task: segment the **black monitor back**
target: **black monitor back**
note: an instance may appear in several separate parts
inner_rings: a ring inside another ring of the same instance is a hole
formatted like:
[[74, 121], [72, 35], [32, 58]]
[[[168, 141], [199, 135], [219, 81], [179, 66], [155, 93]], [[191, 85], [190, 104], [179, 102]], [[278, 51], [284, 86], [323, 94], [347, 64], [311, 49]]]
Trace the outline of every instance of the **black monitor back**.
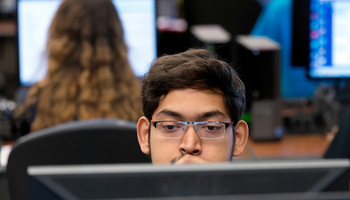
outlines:
[[239, 34], [249, 34], [255, 23], [262, 9], [261, 5], [255, 0], [193, 0], [184, 0], [184, 9], [185, 17], [189, 25], [206, 24], [219, 24], [225, 28], [233, 37]]
[[115, 165], [66, 167], [29, 167], [29, 173], [31, 177], [31, 199], [108, 199], [167, 198], [203, 197], [245, 195], [292, 194], [312, 194], [329, 191], [349, 191], [349, 160], [321, 160], [320, 161], [282, 162], [263, 162], [220, 164], [170, 166], [158, 165], [154, 166], [150, 165]]
[[294, 66], [302, 66], [306, 68], [308, 66], [309, 58], [309, 6], [310, 0], [293, 0], [292, 15], [292, 43], [291, 41], [292, 47], [291, 64]]

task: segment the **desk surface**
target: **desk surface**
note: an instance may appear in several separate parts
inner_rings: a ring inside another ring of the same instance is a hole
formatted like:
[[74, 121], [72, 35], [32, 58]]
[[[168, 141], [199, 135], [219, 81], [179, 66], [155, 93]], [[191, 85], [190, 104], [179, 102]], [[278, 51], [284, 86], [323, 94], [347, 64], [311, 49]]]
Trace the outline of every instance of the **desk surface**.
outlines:
[[278, 141], [273, 141], [257, 142], [249, 139], [248, 144], [243, 153], [241, 157], [253, 157], [254, 155], [257, 157], [318, 157], [322, 157], [329, 145], [329, 143], [325, 135], [314, 133], [316, 134], [287, 134], [283, 135], [282, 139]]

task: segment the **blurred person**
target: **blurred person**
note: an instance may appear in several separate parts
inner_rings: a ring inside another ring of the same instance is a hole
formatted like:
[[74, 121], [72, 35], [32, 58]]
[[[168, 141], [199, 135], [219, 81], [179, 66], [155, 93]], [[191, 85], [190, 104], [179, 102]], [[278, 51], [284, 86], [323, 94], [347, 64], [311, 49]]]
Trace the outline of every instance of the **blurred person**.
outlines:
[[349, 105], [343, 109], [346, 111], [342, 117], [341, 122], [338, 126], [334, 126], [331, 131], [327, 135], [327, 142], [329, 142], [330, 143], [323, 157], [323, 158], [332, 159], [338, 159], [342, 158], [346, 159], [350, 159], [350, 144], [349, 146], [350, 138], [350, 123], [349, 125], [350, 117], [350, 107]]
[[136, 122], [142, 114], [141, 99], [141, 86], [139, 81], [134, 75], [127, 58], [127, 47], [125, 43], [121, 21], [111, 0], [64, 0], [57, 11], [50, 26], [46, 50], [48, 61], [48, 71], [45, 78], [31, 87], [24, 105], [17, 110], [16, 115], [30, 110], [31, 119], [31, 132], [55, 125], [76, 120], [83, 120], [99, 118], [117, 118]]

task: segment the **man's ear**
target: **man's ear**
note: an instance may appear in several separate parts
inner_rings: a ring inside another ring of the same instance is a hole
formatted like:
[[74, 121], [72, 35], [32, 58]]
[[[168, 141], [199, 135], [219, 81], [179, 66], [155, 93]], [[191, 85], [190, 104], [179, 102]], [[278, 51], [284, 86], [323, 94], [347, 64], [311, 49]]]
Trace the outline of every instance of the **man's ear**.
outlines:
[[144, 116], [140, 118], [137, 125], [137, 135], [139, 144], [142, 152], [146, 154], [148, 154], [150, 153], [149, 132], [150, 124], [149, 120], [145, 117]]
[[236, 124], [235, 128], [236, 132], [235, 143], [233, 152], [233, 156], [236, 157], [240, 155], [243, 151], [245, 147], [248, 140], [249, 130], [248, 126], [246, 122], [242, 120], [241, 120]]

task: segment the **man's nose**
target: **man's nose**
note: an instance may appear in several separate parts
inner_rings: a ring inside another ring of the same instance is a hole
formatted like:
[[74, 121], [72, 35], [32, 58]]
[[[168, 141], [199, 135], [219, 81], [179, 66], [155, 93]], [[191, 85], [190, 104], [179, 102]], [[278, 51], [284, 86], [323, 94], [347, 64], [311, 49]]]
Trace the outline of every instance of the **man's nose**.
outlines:
[[185, 153], [198, 156], [199, 155], [202, 153], [202, 147], [201, 140], [197, 133], [196, 132], [194, 125], [188, 125], [187, 129], [186, 129], [184, 134], [182, 138], [181, 137], [181, 142], [179, 146], [179, 150], [181, 153]]

